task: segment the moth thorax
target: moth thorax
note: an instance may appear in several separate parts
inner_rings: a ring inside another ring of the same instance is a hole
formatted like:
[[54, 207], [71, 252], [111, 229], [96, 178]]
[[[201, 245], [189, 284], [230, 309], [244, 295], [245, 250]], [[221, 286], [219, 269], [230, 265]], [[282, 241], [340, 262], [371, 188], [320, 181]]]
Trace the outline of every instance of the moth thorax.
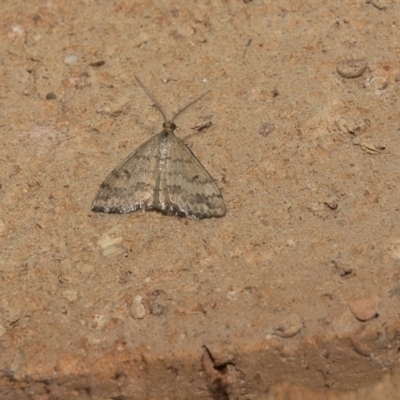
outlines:
[[163, 124], [163, 128], [172, 130], [172, 131], [176, 129], [176, 124], [171, 121], [165, 121]]

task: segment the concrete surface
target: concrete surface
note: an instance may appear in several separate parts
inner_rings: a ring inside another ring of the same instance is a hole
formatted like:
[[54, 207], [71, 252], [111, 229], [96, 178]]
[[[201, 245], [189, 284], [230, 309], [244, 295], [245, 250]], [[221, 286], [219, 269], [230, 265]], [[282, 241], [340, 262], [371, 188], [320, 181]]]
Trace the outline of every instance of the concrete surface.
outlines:
[[[400, 339], [400, 177], [399, 105], [400, 73], [400, 3], [386, 0], [325, 1], [154, 1], [2, 1], [0, 63], [0, 241], [0, 399], [333, 399], [399, 399], [398, 374]], [[176, 134], [186, 142], [220, 186], [229, 212], [221, 219], [193, 221], [156, 214], [107, 215], [90, 213], [90, 205], [101, 182], [116, 165], [147, 138], [161, 130], [162, 119], [133, 78], [135, 73], [152, 92], [170, 115], [209, 88], [211, 93], [178, 117]], [[213, 124], [199, 133], [190, 128], [209, 121]]]

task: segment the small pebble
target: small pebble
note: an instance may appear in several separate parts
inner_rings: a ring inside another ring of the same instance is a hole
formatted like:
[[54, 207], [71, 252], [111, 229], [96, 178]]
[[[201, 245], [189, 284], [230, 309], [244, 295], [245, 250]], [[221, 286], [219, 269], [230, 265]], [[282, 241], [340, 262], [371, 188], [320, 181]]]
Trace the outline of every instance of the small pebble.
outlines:
[[146, 311], [144, 306], [142, 302], [142, 296], [138, 295], [133, 300], [132, 304], [130, 308], [130, 315], [135, 319], [143, 319], [146, 314]]
[[98, 239], [97, 244], [100, 248], [105, 249], [108, 247], [121, 243], [123, 239], [124, 238], [120, 236], [114, 237], [108, 234], [104, 234]]
[[379, 314], [378, 315], [379, 303], [379, 299], [374, 296], [369, 296], [367, 297], [359, 298], [350, 302], [349, 307], [354, 316], [360, 321], [364, 322], [373, 319], [371, 318], [376, 318]]
[[191, 128], [191, 129], [199, 131], [199, 132], [210, 127], [212, 124], [211, 120], [210, 122], [209, 120], [208, 122], [200, 124], [198, 124]]
[[16, 37], [21, 37], [25, 35], [25, 31], [23, 27], [21, 25], [17, 24], [13, 24], [11, 28], [11, 32], [9, 33], [8, 37], [12, 38], [12, 39]]
[[367, 70], [368, 66], [366, 57], [361, 59], [345, 60], [340, 62], [337, 67], [337, 73], [344, 78], [351, 79], [359, 77]]
[[155, 301], [150, 304], [150, 309], [152, 314], [158, 316], [159, 316], [165, 313], [167, 308], [165, 304]]
[[262, 123], [260, 126], [259, 130], [259, 134], [263, 136], [264, 137], [266, 137], [275, 130], [275, 125], [274, 125], [270, 123]]
[[91, 63], [88, 64], [92, 67], [100, 67], [104, 65], [105, 63], [105, 61], [104, 60], [101, 60]]
[[108, 256], [112, 256], [121, 255], [126, 253], [126, 249], [121, 245], [122, 240], [123, 242], [123, 237], [119, 236], [114, 237], [108, 234], [104, 234], [98, 239], [97, 244], [102, 250], [102, 254], [106, 257]]
[[72, 53], [64, 57], [64, 60], [63, 60], [66, 65], [73, 65], [77, 63], [78, 59], [77, 55]]
[[55, 100], [57, 97], [55, 93], [51, 92], [47, 94], [46, 97], [47, 100]]
[[116, 245], [111, 245], [102, 250], [102, 255], [105, 257], [122, 255], [126, 255], [127, 254], [127, 250], [122, 246]]
[[289, 338], [293, 337], [299, 333], [303, 327], [303, 323], [301, 317], [296, 314], [288, 314], [282, 318], [281, 322], [273, 328], [273, 334], [280, 337], [285, 338]]

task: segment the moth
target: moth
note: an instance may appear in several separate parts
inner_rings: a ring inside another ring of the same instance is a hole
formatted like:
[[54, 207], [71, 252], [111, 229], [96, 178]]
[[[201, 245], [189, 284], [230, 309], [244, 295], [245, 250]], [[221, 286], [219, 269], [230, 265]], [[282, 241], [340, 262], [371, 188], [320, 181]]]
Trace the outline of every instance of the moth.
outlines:
[[162, 115], [164, 119], [161, 132], [151, 137], [135, 150], [110, 173], [101, 185], [91, 206], [91, 211], [107, 213], [130, 213], [141, 210], [146, 211], [154, 210], [169, 215], [175, 215], [197, 220], [205, 218], [224, 217], [227, 211], [225, 204], [219, 188], [214, 180], [186, 144], [175, 136], [175, 118], [194, 103], [204, 97], [208, 92], [191, 102], [179, 111], [169, 120], [160, 105], [135, 75], [137, 81], [146, 94], [152, 101], [154, 106]]

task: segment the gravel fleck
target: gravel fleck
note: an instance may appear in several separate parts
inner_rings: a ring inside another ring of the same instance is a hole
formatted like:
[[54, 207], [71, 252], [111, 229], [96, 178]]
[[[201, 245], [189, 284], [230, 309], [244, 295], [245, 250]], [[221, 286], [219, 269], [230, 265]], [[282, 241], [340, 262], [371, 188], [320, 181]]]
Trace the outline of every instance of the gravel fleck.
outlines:
[[351, 79], [359, 77], [367, 70], [368, 66], [366, 57], [361, 59], [345, 60], [340, 62], [337, 67], [337, 71], [340, 76], [347, 79]]

